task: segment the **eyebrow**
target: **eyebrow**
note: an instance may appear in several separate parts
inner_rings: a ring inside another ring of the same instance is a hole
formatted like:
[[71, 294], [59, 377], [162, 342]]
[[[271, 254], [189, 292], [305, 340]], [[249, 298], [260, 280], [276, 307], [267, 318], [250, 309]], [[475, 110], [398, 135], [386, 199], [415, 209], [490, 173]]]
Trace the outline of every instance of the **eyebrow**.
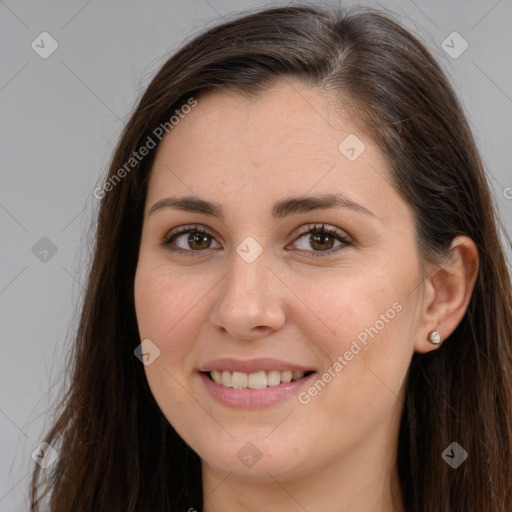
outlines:
[[[365, 207], [340, 194], [326, 194], [315, 196], [305, 196], [291, 197], [278, 201], [272, 206], [271, 213], [272, 217], [278, 219], [283, 218], [289, 215], [318, 210], [328, 209], [338, 207], [348, 208], [359, 213], [375, 217], [375, 214]], [[156, 202], [149, 210], [148, 215], [151, 215], [157, 211], [166, 208], [170, 208], [217, 217], [224, 221], [223, 207], [218, 203], [210, 202], [202, 199], [196, 196], [187, 196], [185, 197], [170, 197], [164, 198]]]

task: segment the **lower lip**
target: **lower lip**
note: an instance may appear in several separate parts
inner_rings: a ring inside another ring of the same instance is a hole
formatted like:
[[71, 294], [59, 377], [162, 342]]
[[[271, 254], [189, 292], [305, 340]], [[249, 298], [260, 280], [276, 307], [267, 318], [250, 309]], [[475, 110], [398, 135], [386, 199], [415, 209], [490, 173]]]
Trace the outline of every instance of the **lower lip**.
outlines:
[[220, 385], [210, 379], [207, 373], [200, 372], [199, 374], [208, 392], [218, 401], [223, 404], [231, 407], [249, 409], [255, 409], [267, 407], [282, 402], [298, 393], [300, 389], [313, 379], [316, 374], [315, 372], [299, 380], [259, 389], [252, 389], [248, 388], [242, 389], [236, 389]]

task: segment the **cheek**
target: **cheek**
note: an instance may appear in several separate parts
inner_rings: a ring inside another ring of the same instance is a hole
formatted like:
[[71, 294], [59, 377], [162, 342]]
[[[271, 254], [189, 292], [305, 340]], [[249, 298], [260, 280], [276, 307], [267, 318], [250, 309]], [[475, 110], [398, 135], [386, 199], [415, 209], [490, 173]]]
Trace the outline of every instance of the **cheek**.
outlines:
[[370, 271], [361, 268], [357, 269], [352, 267], [340, 268], [333, 272], [318, 273], [316, 277], [300, 278], [295, 277], [291, 286], [304, 305], [304, 312], [293, 321], [303, 322], [303, 328], [312, 341], [319, 344], [332, 356], [349, 349], [352, 341], [357, 338], [362, 344], [374, 334], [393, 330], [393, 324], [403, 306], [403, 296], [399, 279], [394, 279], [390, 272], [382, 272], [376, 267]]
[[[302, 330], [315, 345], [318, 352], [322, 354], [325, 364], [321, 378], [325, 386], [321, 383], [314, 389], [306, 390], [311, 398], [324, 393], [323, 389], [330, 388], [328, 401], [318, 400], [318, 406], [336, 403], [343, 418], [350, 410], [354, 420], [368, 415], [368, 407], [372, 407], [376, 413], [388, 410], [399, 394], [413, 351], [413, 327], [409, 321], [413, 305], [406, 301], [406, 282], [389, 272], [374, 266], [370, 272], [360, 269], [357, 273], [353, 268], [339, 269], [335, 280], [326, 276], [316, 280], [314, 286], [311, 280], [296, 280], [293, 287], [299, 297], [303, 297], [309, 313], [299, 316]], [[333, 411], [326, 410], [327, 415]]]
[[184, 359], [190, 349], [190, 340], [196, 336], [201, 324], [196, 319], [201, 310], [200, 296], [204, 294], [204, 288], [195, 286], [193, 279], [185, 282], [183, 278], [170, 271], [166, 265], [152, 266], [140, 264], [136, 272], [134, 290], [137, 321], [141, 339], [149, 338], [157, 345], [161, 352], [160, 365], [165, 361], [165, 366], [173, 369], [182, 368]]
[[187, 362], [193, 360], [193, 345], [192, 340], [196, 338], [200, 324], [197, 320], [197, 316], [200, 312], [198, 301], [198, 288], [183, 282], [183, 278], [171, 272], [165, 264], [152, 265], [141, 259], [135, 277], [134, 290], [137, 321], [141, 340], [148, 338], [159, 348], [159, 355], [151, 364], [144, 367], [147, 380], [154, 398], [167, 419], [174, 427], [185, 431], [192, 427], [188, 422], [188, 416], [181, 413], [185, 408], [195, 412], [195, 417], [200, 417], [200, 410], [194, 410], [195, 404], [191, 404], [189, 390], [190, 384], [187, 379], [193, 366]]

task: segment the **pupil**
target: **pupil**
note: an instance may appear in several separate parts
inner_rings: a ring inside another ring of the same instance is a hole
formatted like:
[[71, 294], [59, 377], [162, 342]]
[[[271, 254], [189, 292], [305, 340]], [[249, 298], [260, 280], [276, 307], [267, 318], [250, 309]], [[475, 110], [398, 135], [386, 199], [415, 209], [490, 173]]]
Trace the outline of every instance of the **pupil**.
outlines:
[[[204, 245], [208, 240], [208, 236], [201, 233], [194, 233], [189, 236], [189, 242], [192, 247], [197, 248], [205, 248]], [[209, 245], [209, 243], [206, 247], [206, 249]]]
[[323, 233], [319, 233], [311, 236], [311, 240], [313, 244], [314, 247], [319, 245], [322, 246], [327, 243], [328, 243], [327, 241], [329, 238], [331, 243], [328, 244], [328, 247], [320, 247], [320, 249], [328, 249], [332, 248], [333, 244], [333, 242], [332, 238], [329, 234]]

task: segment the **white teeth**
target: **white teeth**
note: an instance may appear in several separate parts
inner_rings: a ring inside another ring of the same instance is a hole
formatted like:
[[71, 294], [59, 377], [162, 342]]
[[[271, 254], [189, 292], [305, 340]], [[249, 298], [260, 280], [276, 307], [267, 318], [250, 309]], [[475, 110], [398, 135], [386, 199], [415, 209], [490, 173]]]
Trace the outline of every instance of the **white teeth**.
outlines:
[[242, 389], [246, 388], [257, 389], [262, 389], [268, 386], [276, 386], [282, 383], [288, 383], [292, 381], [298, 380], [304, 377], [304, 372], [280, 371], [273, 370], [268, 372], [262, 371], [248, 374], [243, 372], [233, 371], [235, 372], [214, 370], [210, 372], [212, 380], [218, 384], [236, 389]]
[[222, 381], [221, 372], [215, 370], [211, 372], [211, 376], [214, 381], [218, 384], [222, 384]]
[[267, 384], [268, 386], [272, 386], [279, 385], [281, 382], [281, 372], [277, 371], [270, 371], [265, 373], [267, 373]]
[[238, 372], [236, 371], [232, 373], [231, 382], [231, 386], [235, 389], [240, 389], [245, 388], [247, 387], [248, 379], [248, 374], [246, 373]]
[[222, 374], [222, 385], [227, 387], [231, 387], [231, 372], [227, 371], [223, 371]]
[[294, 374], [290, 371], [283, 371], [281, 375], [281, 381], [287, 383], [291, 382], [293, 375]]
[[261, 389], [266, 387], [267, 385], [266, 373], [263, 371], [259, 371], [261, 372], [253, 373], [249, 374], [248, 383], [248, 387], [252, 389]]

